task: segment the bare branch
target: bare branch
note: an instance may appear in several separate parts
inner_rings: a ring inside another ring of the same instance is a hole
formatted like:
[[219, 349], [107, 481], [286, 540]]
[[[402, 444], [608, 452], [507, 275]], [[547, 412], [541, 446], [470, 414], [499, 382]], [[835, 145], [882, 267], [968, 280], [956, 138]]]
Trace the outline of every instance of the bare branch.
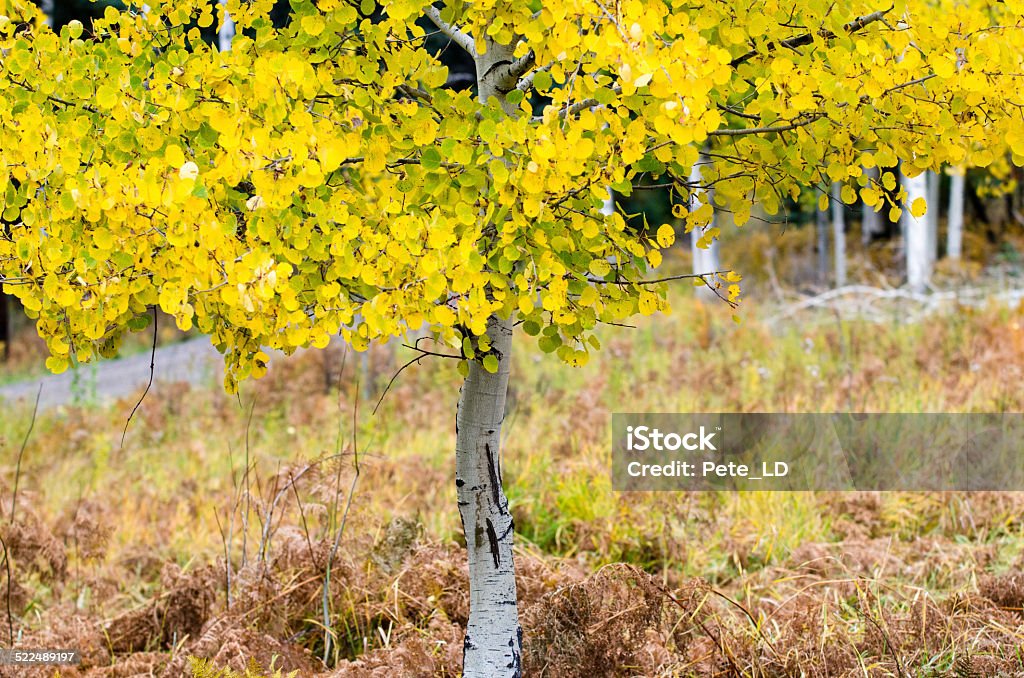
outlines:
[[589, 277], [586, 279], [591, 283], [623, 286], [636, 285], [650, 285], [679, 280], [700, 278], [706, 283], [706, 276], [718, 276], [731, 272], [727, 270], [720, 270], [703, 273], [677, 275], [656, 279], [632, 281], [622, 280], [607, 281], [599, 278]]
[[443, 20], [437, 7], [429, 6], [425, 10], [425, 14], [437, 27], [442, 32], [469, 54], [475, 58], [477, 54], [472, 36], [449, 24]]
[[41, 393], [43, 386], [41, 381], [35, 401], [30, 422], [19, 451], [16, 462], [11, 505], [10, 525], [14, 526], [19, 482], [20, 478], [22, 461], [27, 444], [33, 430], [36, 421]]
[[157, 308], [153, 306], [153, 340], [151, 352], [150, 370], [149, 379], [146, 387], [140, 398], [132, 410], [127, 420], [122, 434], [120, 446], [122, 449], [126, 433], [132, 419], [141, 405], [151, 388], [153, 383], [155, 372], [155, 352], [157, 347], [158, 335], [158, 317]]
[[[599, 105], [597, 99], [589, 98], [566, 107], [559, 111], [558, 116], [561, 119], [572, 116], [582, 111], [593, 107]], [[616, 94], [621, 94], [621, 84], [615, 84], [611, 89]], [[542, 119], [540, 116], [534, 118], [534, 122]]]
[[[885, 16], [891, 9], [878, 11], [858, 18], [844, 25], [844, 29], [849, 35], [876, 21], [883, 21]], [[807, 33], [780, 42], [779, 46], [792, 49], [812, 43], [816, 33]], [[729, 65], [734, 68], [759, 55], [757, 50], [751, 50], [731, 60]], [[828, 40], [838, 37], [832, 31], [822, 30], [816, 34]], [[772, 43], [768, 43], [768, 49], [773, 50], [776, 46]]]
[[707, 132], [708, 136], [739, 136], [755, 134], [763, 134], [784, 132], [793, 130], [807, 125], [823, 117], [823, 112], [806, 117], [805, 119], [782, 125], [762, 127], [740, 128], [732, 128], [720, 129]]
[[520, 80], [517, 84], [517, 88], [525, 93], [526, 92], [533, 88], [534, 79], [537, 73], [551, 70], [550, 69], [550, 65], [546, 65], [532, 71], [520, 79]]
[[531, 48], [527, 54], [513, 62], [508, 67], [509, 76], [516, 78], [520, 78], [534, 67], [536, 63], [536, 55]]

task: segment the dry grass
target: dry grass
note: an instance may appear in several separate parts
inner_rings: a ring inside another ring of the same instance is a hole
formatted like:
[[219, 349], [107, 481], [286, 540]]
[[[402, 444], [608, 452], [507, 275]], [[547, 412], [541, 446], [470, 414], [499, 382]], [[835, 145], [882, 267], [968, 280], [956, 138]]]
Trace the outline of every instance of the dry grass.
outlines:
[[[680, 301], [675, 316], [646, 320], [637, 330], [609, 333], [596, 365], [574, 371], [520, 350], [507, 424], [506, 475], [519, 537], [519, 582], [528, 676], [1024, 676], [1024, 583], [1021, 579], [1023, 497], [1010, 493], [941, 494], [871, 493], [614, 494], [608, 480], [608, 414], [627, 402], [634, 411], [1023, 411], [1024, 319], [1019, 309], [993, 309], [933, 318], [915, 326], [831, 323], [769, 331], [752, 317], [736, 327], [724, 312]], [[183, 675], [193, 654], [242, 674], [251, 659], [273, 671], [326, 676], [458, 676], [468, 603], [451, 475], [452, 423], [459, 376], [445, 364], [406, 370], [374, 417], [362, 387], [378, 394], [401, 357], [377, 347], [364, 374], [357, 358], [337, 351], [303, 353], [245, 389], [240, 400], [183, 386], [144, 402], [121, 449], [119, 436], [132, 402], [42, 414], [26, 450], [15, 525], [8, 524], [14, 456], [27, 425], [27, 412], [7, 413], [0, 422], [0, 529], [14, 564], [10, 598], [19, 646], [79, 647], [85, 661], [62, 676]], [[331, 608], [326, 626], [322, 609], [325, 579]], [[361, 470], [351, 497], [356, 453]]]

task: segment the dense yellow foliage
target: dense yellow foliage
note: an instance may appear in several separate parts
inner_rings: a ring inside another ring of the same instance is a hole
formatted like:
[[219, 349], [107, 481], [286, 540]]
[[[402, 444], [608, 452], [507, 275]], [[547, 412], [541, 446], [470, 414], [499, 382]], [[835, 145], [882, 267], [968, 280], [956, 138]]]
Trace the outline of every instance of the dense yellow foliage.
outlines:
[[[475, 38], [470, 48], [513, 43], [522, 80], [505, 97], [520, 114], [508, 118], [496, 98], [481, 104], [472, 92], [443, 89], [448, 72], [423, 48], [423, 0], [387, 2], [382, 20], [370, 21], [374, 2], [292, 2], [295, 13], [287, 28], [275, 30], [267, 18], [270, 0], [227, 3], [240, 32], [226, 54], [202, 43], [197, 28], [220, 21], [207, 1], [152, 2], [148, 14], [113, 11], [91, 28], [72, 23], [55, 36], [25, 0], [1, 0], [0, 9], [0, 180], [4, 220], [13, 224], [0, 237], [0, 273], [34, 318], [52, 353], [52, 370], [111, 351], [124, 331], [144, 326], [147, 307], [158, 304], [185, 328], [195, 325], [229, 356], [228, 386], [266, 370], [266, 347], [322, 346], [339, 330], [356, 347], [427, 324], [447, 343], [486, 354], [485, 327], [490, 314], [514, 315], [544, 348], [577, 365], [599, 344], [590, 332], [598, 324], [665, 309], [664, 285], [644, 283], [673, 239], [672, 227], [654, 225], [645, 237], [626, 229], [623, 215], [599, 212], [609, 186], [627, 194], [640, 172], [664, 176], [678, 185], [676, 214], [692, 228], [708, 224], [711, 204], [688, 215], [688, 191], [714, 186], [716, 202], [744, 224], [755, 200], [772, 214], [807, 185], [840, 180], [844, 200], [898, 208], [861, 170], [903, 164], [909, 174], [946, 164], [983, 166], [1006, 157], [1024, 163], [1024, 116], [1021, 111], [1024, 1], [918, 0], [888, 2], [576, 0], [518, 4], [487, 0], [440, 10], [440, 19]], [[687, 183], [701, 146], [710, 149], [701, 187]], [[896, 178], [887, 170], [877, 181], [890, 189]], [[536, 95], [551, 98], [541, 113]]]

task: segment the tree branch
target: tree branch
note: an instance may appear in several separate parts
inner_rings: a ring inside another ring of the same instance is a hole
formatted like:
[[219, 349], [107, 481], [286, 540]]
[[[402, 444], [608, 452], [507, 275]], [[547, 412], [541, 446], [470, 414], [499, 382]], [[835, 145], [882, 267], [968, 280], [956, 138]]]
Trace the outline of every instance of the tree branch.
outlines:
[[509, 76], [516, 78], [520, 78], [536, 65], [536, 55], [531, 48], [527, 54], [513, 62], [508, 67]]
[[823, 113], [813, 115], [809, 116], [805, 120], [797, 121], [783, 125], [762, 127], [740, 128], [732, 128], [720, 129], [707, 132], [708, 136], [739, 136], [755, 134], [761, 134], [785, 132], [805, 126], [825, 116]]
[[[893, 9], [877, 11], [858, 18], [844, 25], [844, 29], [847, 33], [851, 34], [874, 22], [883, 20], [885, 15]], [[779, 46], [792, 49], [812, 43], [816, 33], [807, 33], [780, 42]], [[748, 61], [758, 55], [758, 50], [751, 50], [733, 59], [728, 65], [734, 68]], [[822, 30], [816, 34], [827, 40], [837, 37], [832, 31]], [[769, 50], [773, 50], [776, 46], [772, 43], [768, 43]]]
[[517, 88], [525, 93], [526, 92], [533, 88], [534, 79], [537, 73], [550, 70], [550, 65], [546, 65], [532, 71], [520, 79], [517, 84]]
[[[599, 105], [597, 99], [589, 98], [566, 107], [560, 110], [557, 116], [561, 119], [574, 115], [586, 109]], [[621, 85], [617, 83], [611, 88], [615, 94], [621, 94]], [[537, 115], [533, 120], [538, 121], [543, 118]]]
[[699, 278], [704, 280], [706, 276], [719, 276], [731, 272], [727, 270], [721, 270], [695, 274], [682, 274], [656, 279], [632, 281], [622, 280], [609, 281], [593, 277], [587, 277], [587, 281], [591, 283], [622, 286], [637, 285], [650, 285], [679, 280]]
[[424, 12], [427, 17], [433, 22], [438, 29], [473, 57], [476, 58], [477, 54], [472, 36], [449, 24], [442, 19], [438, 8], [431, 5], [426, 8]]

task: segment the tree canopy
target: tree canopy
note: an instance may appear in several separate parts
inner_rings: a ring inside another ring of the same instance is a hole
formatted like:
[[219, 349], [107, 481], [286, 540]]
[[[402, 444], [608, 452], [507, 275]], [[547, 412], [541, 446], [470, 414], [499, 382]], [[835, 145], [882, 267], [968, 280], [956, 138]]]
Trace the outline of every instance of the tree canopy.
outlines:
[[[667, 309], [664, 286], [653, 272], [676, 234], [670, 224], [628, 229], [624, 214], [601, 211], [610, 188], [627, 196], [642, 179], [656, 177], [676, 188], [674, 214], [690, 228], [705, 228], [714, 209], [729, 210], [742, 226], [756, 201], [771, 215], [805, 186], [843, 181], [842, 199], [898, 210], [894, 169], [871, 178], [864, 168], [902, 166], [909, 175], [945, 164], [983, 166], [1007, 156], [1024, 163], [1024, 117], [1019, 84], [1024, 71], [1024, 2], [770, 0], [754, 3], [619, 0], [431, 5], [422, 1], [293, 0], [290, 19], [277, 28], [267, 17], [274, 2], [229, 0], [226, 7], [239, 29], [230, 51], [220, 53], [199, 35], [221, 19], [217, 6], [205, 1], [151, 2], [148, 11], [108, 9], [91, 27], [73, 21], [54, 35], [25, 0], [8, 0], [0, 18], [0, 185], [6, 232], [0, 234], [0, 275], [37, 323], [55, 371], [112, 351], [125, 331], [145, 327], [148, 309], [157, 304], [183, 328], [198, 327], [228, 356], [227, 386], [265, 371], [270, 349], [324, 346], [339, 331], [356, 348], [427, 325], [441, 341], [496, 368], [485, 331], [492, 313], [522, 324], [543, 349], [579, 365], [599, 346], [595, 326]], [[447, 69], [423, 43], [438, 30], [452, 42], [445, 48], [504, 55], [477, 77], [495, 93], [483, 102], [474, 89], [446, 89]], [[714, 200], [689, 214], [690, 192], [714, 188]]]

